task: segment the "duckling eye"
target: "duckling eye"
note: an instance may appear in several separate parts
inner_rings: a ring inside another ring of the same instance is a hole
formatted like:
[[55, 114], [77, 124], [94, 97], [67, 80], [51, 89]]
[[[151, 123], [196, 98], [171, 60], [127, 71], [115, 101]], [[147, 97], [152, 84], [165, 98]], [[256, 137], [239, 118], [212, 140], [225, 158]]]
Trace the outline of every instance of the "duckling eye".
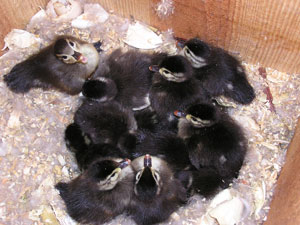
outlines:
[[190, 51], [187, 47], [185, 50], [187, 54], [190, 54]]
[[111, 175], [110, 179], [113, 181], [116, 180], [118, 176], [116, 172], [115, 172]]
[[136, 175], [136, 181], [138, 181], [139, 180], [141, 176], [141, 172], [138, 172]]
[[194, 122], [198, 122], [198, 121], [195, 117], [191, 117], [191, 121]]
[[73, 47], [75, 46], [75, 43], [71, 41], [69, 41], [70, 46]]
[[63, 57], [62, 55], [62, 59], [66, 59], [64, 60], [68, 59], [68, 57], [64, 55]]
[[159, 174], [156, 172], [152, 175], [154, 175], [154, 179], [158, 182], [159, 182], [160, 178]]

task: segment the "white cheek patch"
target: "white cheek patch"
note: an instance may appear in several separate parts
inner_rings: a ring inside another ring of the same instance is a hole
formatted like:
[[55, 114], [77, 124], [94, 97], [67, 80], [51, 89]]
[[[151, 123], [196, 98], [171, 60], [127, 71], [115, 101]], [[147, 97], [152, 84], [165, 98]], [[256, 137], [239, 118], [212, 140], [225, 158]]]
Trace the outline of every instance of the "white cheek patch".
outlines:
[[95, 79], [105, 83], [108, 83], [108, 79], [104, 77], [98, 77]]
[[174, 120], [174, 116], [170, 114], [171, 115], [169, 115], [167, 120], [170, 122], [172, 122]]
[[233, 90], [233, 85], [230, 83], [229, 83], [226, 85], [229, 90]]
[[158, 92], [157, 95], [159, 97], [163, 97], [167, 96], [167, 92]]
[[220, 163], [223, 164], [228, 160], [226, 158], [223, 154], [219, 159]]
[[147, 95], [144, 99], [144, 104], [138, 107], [132, 108], [133, 111], [136, 111], [144, 109], [150, 106], [151, 103], [150, 102], [149, 94], [147, 94]]
[[243, 72], [243, 68], [240, 66], [237, 67], [238, 72], [242, 73]]

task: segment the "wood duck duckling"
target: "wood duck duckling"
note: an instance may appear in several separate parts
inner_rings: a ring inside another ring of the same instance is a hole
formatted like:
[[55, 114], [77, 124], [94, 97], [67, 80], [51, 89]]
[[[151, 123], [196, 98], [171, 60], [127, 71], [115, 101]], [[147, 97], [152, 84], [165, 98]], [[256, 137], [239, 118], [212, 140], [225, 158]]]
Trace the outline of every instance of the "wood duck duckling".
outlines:
[[124, 53], [121, 49], [114, 50], [96, 71], [92, 79], [87, 81], [83, 88], [83, 95], [89, 98], [98, 99], [103, 91], [103, 86], [101, 83], [101, 78], [104, 78], [113, 80], [117, 89], [117, 93], [115, 99], [126, 107], [134, 110], [134, 111], [146, 108], [150, 105], [149, 98], [149, 91], [151, 84], [152, 73], [148, 69], [150, 65], [159, 61], [166, 54], [148, 54], [132, 50]]
[[82, 223], [102, 224], [109, 221], [115, 217], [123, 213], [127, 208], [131, 200], [134, 186], [134, 174], [130, 164], [130, 160], [112, 159], [113, 158], [104, 159], [96, 159], [83, 173], [73, 180], [68, 183], [60, 182], [55, 186], [59, 191], [61, 197], [65, 203], [68, 214], [76, 221]]
[[75, 113], [74, 119], [74, 123], [78, 125], [83, 133], [91, 140], [92, 144], [110, 144], [117, 147], [122, 148], [134, 148], [136, 140], [135, 133], [137, 129], [137, 125], [132, 111], [123, 107], [122, 105], [115, 101], [104, 102], [92, 101], [86, 100], [82, 104]]
[[174, 178], [173, 172], [165, 161], [159, 158], [146, 155], [141, 157], [134, 159], [132, 163], [132, 167], [136, 174], [134, 189], [134, 194], [130, 203], [129, 214], [137, 224], [142, 225], [153, 224], [166, 221], [169, 217], [178, 207], [186, 202], [186, 191], [178, 180]]
[[169, 56], [164, 58], [159, 65], [152, 65], [149, 69], [155, 72], [152, 79], [152, 85], [150, 91], [150, 98], [151, 106], [156, 113], [157, 113], [159, 118], [165, 118], [169, 121], [173, 121], [175, 119], [173, 113], [176, 109], [182, 109], [196, 101], [207, 101], [208, 97], [206, 91], [202, 87], [200, 82], [195, 78], [193, 73], [193, 69], [189, 61], [182, 56], [177, 55], [175, 56]]
[[99, 60], [99, 54], [93, 44], [87, 43], [73, 37], [67, 36], [60, 36], [53, 44], [43, 49], [38, 53], [30, 57], [24, 61], [14, 66], [10, 72], [4, 76], [4, 80], [9, 88], [11, 90], [16, 93], [26, 93], [32, 88], [41, 88], [45, 89], [54, 88], [72, 95], [78, 94], [81, 90], [83, 84], [88, 77], [90, 77], [97, 67]]
[[189, 40], [185, 43], [181, 53], [183, 55], [190, 61], [195, 71], [195, 75], [202, 83], [204, 88], [208, 91], [210, 95], [218, 101], [218, 96], [224, 96], [231, 99], [240, 104], [249, 104], [255, 99], [255, 91], [248, 81], [243, 67], [238, 60], [223, 49], [212, 46], [197, 38], [194, 38]]
[[206, 168], [196, 169], [192, 164], [189, 157], [189, 152], [184, 140], [172, 132], [163, 132], [159, 133], [149, 133], [142, 143], [138, 145], [133, 155], [136, 157], [143, 155], [147, 152], [154, 156], [159, 157], [167, 162], [171, 169], [175, 172], [175, 176], [182, 184], [186, 188], [188, 195], [192, 195], [196, 193], [200, 194], [205, 197], [210, 197], [217, 193], [218, 190], [224, 186], [225, 187], [221, 177], [215, 170], [210, 168]]
[[125, 149], [121, 149], [113, 145], [104, 143], [98, 144], [93, 144], [90, 139], [80, 128], [76, 123], [72, 123], [67, 126], [65, 133], [65, 138], [66, 144], [68, 149], [75, 154], [76, 161], [78, 166], [80, 170], [85, 170], [95, 159], [108, 157], [115, 158], [126, 158], [131, 157]]
[[[199, 171], [203, 171], [202, 175], [198, 173], [198, 177], [206, 174], [210, 174], [215, 177], [216, 186], [219, 186], [225, 188], [232, 180], [238, 176], [239, 171], [242, 166], [247, 150], [247, 141], [240, 126], [237, 125], [227, 114], [220, 111], [212, 105], [208, 104], [196, 104], [189, 107], [184, 111], [176, 111], [174, 112], [176, 116], [180, 117], [178, 125], [178, 136], [182, 138], [186, 143], [188, 148], [190, 161], [195, 168]], [[214, 188], [212, 185], [211, 190], [211, 194], [213, 192]]]

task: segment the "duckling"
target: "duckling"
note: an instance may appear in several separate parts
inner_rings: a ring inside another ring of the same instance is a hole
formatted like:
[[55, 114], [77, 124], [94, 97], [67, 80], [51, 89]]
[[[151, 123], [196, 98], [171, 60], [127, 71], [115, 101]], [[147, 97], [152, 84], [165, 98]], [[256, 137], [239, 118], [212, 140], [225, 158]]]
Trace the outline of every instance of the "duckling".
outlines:
[[134, 174], [130, 164], [130, 160], [126, 159], [125, 160], [110, 158], [95, 159], [83, 173], [73, 180], [68, 183], [60, 182], [55, 186], [58, 190], [62, 199], [65, 203], [68, 214], [76, 221], [82, 223], [102, 224], [111, 220], [126, 211], [133, 194], [134, 182]]
[[181, 52], [191, 63], [195, 71], [195, 76], [202, 82], [203, 86], [213, 98], [217, 98], [220, 96], [224, 96], [235, 101], [236, 102], [242, 104], [250, 104], [255, 97], [255, 92], [248, 80], [244, 68], [238, 60], [223, 49], [212, 46], [197, 38], [193, 38], [186, 42]]
[[113, 80], [117, 88], [117, 94], [115, 99], [126, 107], [135, 110], [140, 110], [150, 106], [149, 97], [149, 91], [151, 84], [152, 73], [148, 69], [151, 64], [159, 62], [166, 54], [163, 53], [159, 54], [149, 54], [131, 50], [127, 52], [123, 53], [121, 49], [117, 49], [107, 56], [107, 58], [96, 71], [92, 79], [87, 81], [83, 88], [83, 95], [90, 98], [96, 99], [100, 98], [98, 93], [103, 93], [103, 86], [98, 78], [104, 78]]
[[103, 102], [94, 101], [86, 100], [82, 104], [75, 113], [74, 119], [74, 123], [78, 125], [83, 133], [88, 136], [92, 143], [93, 144], [110, 144], [116, 146], [120, 148], [135, 147], [135, 133], [137, 129], [137, 125], [132, 111], [123, 107], [122, 105], [115, 101]]
[[[179, 117], [180, 117], [178, 125], [178, 136], [182, 138], [186, 143], [188, 148], [190, 161], [195, 168], [199, 171], [204, 170], [203, 174], [210, 173], [218, 179], [219, 186], [225, 187], [228, 186], [231, 181], [238, 176], [239, 171], [243, 164], [244, 158], [247, 151], [247, 141], [240, 126], [237, 125], [227, 114], [220, 111], [215, 107], [213, 105], [200, 103], [190, 106], [184, 111], [175, 111], [174, 114]], [[223, 184], [221, 185], [219, 180], [222, 180]], [[217, 187], [210, 187], [213, 189]]]
[[26, 93], [32, 88], [41, 88], [45, 89], [54, 88], [72, 95], [78, 94], [81, 90], [83, 84], [88, 77], [90, 77], [97, 67], [99, 60], [99, 54], [93, 44], [87, 43], [73, 37], [67, 36], [61, 36], [56, 39], [54, 43], [43, 49], [38, 53], [30, 57], [24, 61], [14, 66], [10, 72], [4, 76], [4, 80], [9, 88], [11, 90], [16, 93]]
[[173, 172], [165, 161], [157, 157], [153, 157], [149, 155], [145, 155], [133, 160], [132, 167], [136, 174], [134, 189], [134, 194], [133, 194], [129, 209], [129, 214], [137, 224], [142, 225], [153, 224], [165, 221], [180, 206], [186, 202], [186, 190], [178, 180], [174, 176]]
[[100, 158], [108, 157], [117, 158], [127, 158], [130, 156], [126, 150], [127, 149], [121, 149], [113, 145], [104, 143], [98, 144], [93, 144], [90, 139], [80, 128], [76, 123], [72, 123], [67, 126], [65, 133], [65, 141], [68, 149], [75, 154], [76, 161], [78, 166], [80, 170], [85, 170], [95, 159]]
[[196, 193], [208, 198], [214, 195], [221, 188], [225, 186], [220, 175], [214, 170], [210, 168], [204, 168], [196, 169], [190, 161], [188, 148], [183, 139], [179, 137], [172, 132], [163, 132], [159, 133], [151, 133], [146, 137], [142, 143], [137, 146], [134, 153], [134, 157], [138, 157], [147, 153], [159, 157], [168, 163], [170, 167], [174, 172], [175, 178], [179, 180], [182, 184], [186, 190], [188, 195], [192, 195]]
[[160, 119], [166, 120], [170, 122], [175, 120], [173, 113], [176, 109], [182, 109], [196, 101], [206, 101], [209, 99], [206, 92], [199, 81], [195, 78], [193, 73], [193, 69], [189, 61], [182, 56], [178, 55], [173, 56], [168, 56], [164, 58], [158, 66], [156, 65], [151, 66], [150, 68], [154, 73], [152, 80], [152, 85], [150, 91], [150, 98], [151, 106], [157, 114]]

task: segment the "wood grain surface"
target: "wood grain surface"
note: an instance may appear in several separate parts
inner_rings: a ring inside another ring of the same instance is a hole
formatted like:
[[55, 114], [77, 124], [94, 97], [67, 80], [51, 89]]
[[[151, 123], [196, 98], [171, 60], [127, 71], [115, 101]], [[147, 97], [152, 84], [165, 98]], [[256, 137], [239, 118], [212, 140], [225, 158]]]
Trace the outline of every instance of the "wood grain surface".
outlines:
[[300, 119], [299, 119], [295, 134], [291, 142], [287, 153], [286, 160], [284, 167], [282, 170], [276, 186], [275, 193], [271, 203], [271, 208], [268, 215], [268, 220], [263, 225], [299, 225], [300, 223], [300, 165]]
[[[206, 41], [213, 44], [224, 48], [235, 54], [239, 54], [242, 59], [250, 63], [260, 63], [262, 66], [274, 68], [284, 72], [295, 73], [300, 73], [300, 37], [300, 0], [217, 0], [213, 1], [203, 0], [173, 0], [175, 8], [175, 13], [165, 19], [160, 19], [153, 9], [160, 0], [90, 0], [89, 2], [98, 2], [108, 10], [112, 10], [116, 13], [127, 17], [132, 16], [136, 19], [143, 21], [162, 30], [173, 29], [175, 35], [186, 38], [197, 36]], [[24, 28], [32, 16], [39, 10], [39, 6], [45, 7], [47, 0], [2, 0], [0, 6], [0, 13], [1, 17], [0, 24], [0, 35], [1, 45], [3, 45], [3, 37], [13, 28]]]

